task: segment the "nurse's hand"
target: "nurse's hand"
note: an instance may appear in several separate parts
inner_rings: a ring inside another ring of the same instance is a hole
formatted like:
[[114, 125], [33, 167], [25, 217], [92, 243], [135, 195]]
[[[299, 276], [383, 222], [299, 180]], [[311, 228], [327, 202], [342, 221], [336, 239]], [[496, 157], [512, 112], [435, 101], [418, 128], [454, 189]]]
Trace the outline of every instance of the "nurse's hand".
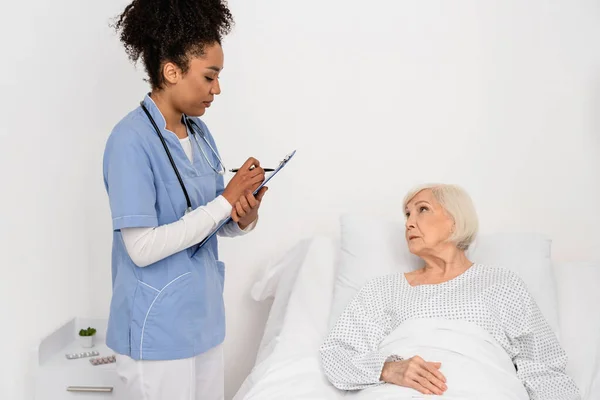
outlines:
[[260, 162], [254, 158], [250, 157], [243, 165], [230, 181], [222, 194], [225, 199], [235, 208], [236, 204], [240, 199], [241, 197], [245, 197], [247, 192], [253, 192], [264, 180], [265, 176], [264, 171], [260, 166]]
[[386, 362], [383, 368], [380, 379], [385, 382], [412, 388], [424, 394], [431, 394], [442, 395], [447, 389], [446, 380], [439, 370], [441, 363], [433, 362], [427, 362], [417, 355], [409, 359], [400, 361]]
[[258, 210], [260, 206], [262, 198], [268, 189], [269, 188], [265, 186], [259, 190], [255, 197], [250, 191], [238, 201], [233, 208], [231, 215], [233, 221], [237, 222], [240, 229], [244, 230], [258, 218]]

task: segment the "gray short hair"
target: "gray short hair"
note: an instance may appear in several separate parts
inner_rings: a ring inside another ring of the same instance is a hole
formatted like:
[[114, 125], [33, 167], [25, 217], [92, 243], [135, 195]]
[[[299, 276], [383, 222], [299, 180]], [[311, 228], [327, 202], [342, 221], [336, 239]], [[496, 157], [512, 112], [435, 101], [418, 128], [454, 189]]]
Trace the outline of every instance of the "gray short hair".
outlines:
[[476, 238], [479, 227], [478, 217], [472, 200], [466, 191], [457, 185], [449, 184], [424, 184], [413, 189], [404, 197], [403, 208], [404, 210], [408, 202], [420, 192], [424, 190], [431, 190], [435, 198], [454, 221], [454, 229], [452, 234], [448, 240], [456, 244], [459, 249], [466, 251]]

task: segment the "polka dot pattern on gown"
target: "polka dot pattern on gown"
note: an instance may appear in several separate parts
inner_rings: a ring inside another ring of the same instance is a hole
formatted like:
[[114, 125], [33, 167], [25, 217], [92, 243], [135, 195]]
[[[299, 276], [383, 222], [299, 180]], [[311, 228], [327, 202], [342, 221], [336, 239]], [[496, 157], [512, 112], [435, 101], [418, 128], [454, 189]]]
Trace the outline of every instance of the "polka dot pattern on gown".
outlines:
[[475, 264], [464, 273], [453, 279], [439, 284], [411, 286], [403, 274], [387, 275], [373, 279], [360, 290], [342, 314], [320, 349], [323, 368], [330, 382], [341, 390], [356, 390], [383, 383], [379, 380], [384, 362], [398, 356], [379, 353], [379, 343], [405, 321], [413, 319], [434, 318], [467, 321], [476, 324], [491, 334], [505, 350], [512, 360], [531, 400], [575, 400], [581, 398], [574, 382], [565, 372], [567, 358], [554, 333], [521, 279], [513, 272], [505, 268]]

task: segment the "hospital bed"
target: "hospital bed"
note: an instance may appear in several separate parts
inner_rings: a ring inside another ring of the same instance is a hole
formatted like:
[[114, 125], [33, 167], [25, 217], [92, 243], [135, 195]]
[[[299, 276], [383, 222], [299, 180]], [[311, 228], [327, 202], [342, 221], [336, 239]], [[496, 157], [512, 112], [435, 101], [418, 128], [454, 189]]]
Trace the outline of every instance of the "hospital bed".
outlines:
[[[232, 400], [337, 399], [344, 397], [344, 392], [338, 390], [329, 383], [322, 372], [318, 349], [333, 323], [356, 291], [369, 279], [395, 271], [405, 272], [417, 267], [419, 261], [408, 252], [403, 237], [403, 225], [363, 215], [350, 214], [341, 217], [340, 238], [317, 236], [300, 241], [277, 262], [265, 269], [252, 288], [251, 295], [255, 301], [273, 301], [254, 367]], [[600, 262], [553, 262], [551, 258], [551, 240], [542, 235], [533, 233], [497, 233], [480, 235], [469, 251], [472, 260], [479, 263], [501, 265], [513, 270], [521, 276], [569, 356], [568, 373], [575, 379], [584, 400], [600, 400]]]

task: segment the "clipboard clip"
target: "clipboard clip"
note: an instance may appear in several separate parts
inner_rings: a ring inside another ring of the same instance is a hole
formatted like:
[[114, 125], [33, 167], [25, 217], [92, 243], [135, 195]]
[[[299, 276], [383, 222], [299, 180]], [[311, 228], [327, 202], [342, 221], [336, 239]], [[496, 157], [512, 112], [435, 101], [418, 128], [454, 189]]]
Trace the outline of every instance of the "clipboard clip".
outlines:
[[286, 163], [293, 157], [296, 152], [296, 150], [293, 151], [293, 152], [289, 154], [281, 161], [280, 165], [282, 165]]
[[274, 171], [277, 172], [282, 168], [294, 155], [296, 152], [296, 150], [294, 150], [294, 151], [287, 155], [285, 157], [279, 164], [277, 169]]

